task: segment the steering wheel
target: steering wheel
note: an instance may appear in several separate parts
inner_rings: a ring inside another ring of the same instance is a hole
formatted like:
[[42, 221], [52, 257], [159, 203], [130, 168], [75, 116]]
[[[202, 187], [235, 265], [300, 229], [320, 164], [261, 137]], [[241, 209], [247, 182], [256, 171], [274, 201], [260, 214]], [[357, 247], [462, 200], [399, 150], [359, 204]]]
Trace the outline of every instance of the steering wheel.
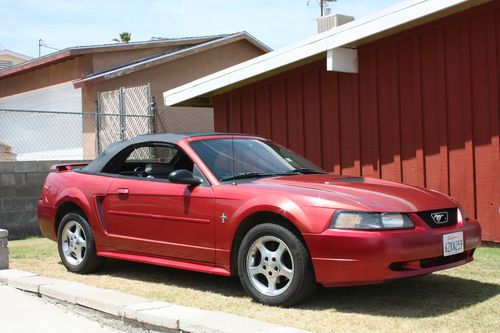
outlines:
[[144, 171], [143, 167], [139, 166], [135, 168], [134, 171], [133, 171], [136, 176], [141, 178], [144, 177]]

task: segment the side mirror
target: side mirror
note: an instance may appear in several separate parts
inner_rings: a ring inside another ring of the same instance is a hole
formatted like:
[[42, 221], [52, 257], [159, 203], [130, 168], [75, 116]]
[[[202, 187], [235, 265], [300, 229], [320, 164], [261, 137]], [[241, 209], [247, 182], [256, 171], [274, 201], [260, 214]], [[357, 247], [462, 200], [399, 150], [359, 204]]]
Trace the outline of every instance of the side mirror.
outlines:
[[193, 176], [192, 172], [188, 170], [184, 169], [180, 169], [178, 170], [173, 171], [169, 174], [168, 178], [170, 182], [175, 183], [186, 184], [192, 186], [197, 186], [201, 184], [202, 183], [202, 179], [198, 177]]

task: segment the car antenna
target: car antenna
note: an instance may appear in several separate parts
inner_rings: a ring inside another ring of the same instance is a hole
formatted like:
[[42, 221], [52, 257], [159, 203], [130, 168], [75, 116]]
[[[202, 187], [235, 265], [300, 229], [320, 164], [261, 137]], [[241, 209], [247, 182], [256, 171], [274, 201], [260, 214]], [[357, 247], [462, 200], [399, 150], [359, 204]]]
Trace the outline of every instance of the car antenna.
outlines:
[[233, 185], [237, 185], [235, 178], [234, 179], [235, 173], [235, 161], [234, 142], [234, 134], [231, 135], [232, 149], [232, 169]]
[[[232, 183], [233, 185], [237, 185], [235, 178], [235, 163], [234, 158], [235, 160], [234, 143], [234, 133], [232, 133], [231, 136], [231, 144], [232, 158], [231, 163], [232, 161], [232, 167], [231, 171], [232, 173], [231, 175], [233, 180]], [[232, 92], [232, 88], [230, 88], [229, 94], [230, 110], [231, 114], [233, 111], [233, 105]]]

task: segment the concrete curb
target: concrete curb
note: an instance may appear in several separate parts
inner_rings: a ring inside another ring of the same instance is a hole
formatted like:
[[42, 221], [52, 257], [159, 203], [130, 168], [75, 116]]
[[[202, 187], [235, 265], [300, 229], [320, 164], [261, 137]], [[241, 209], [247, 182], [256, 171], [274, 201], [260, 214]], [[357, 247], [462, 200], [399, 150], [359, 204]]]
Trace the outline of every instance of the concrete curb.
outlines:
[[273, 332], [288, 333], [304, 333], [309, 332], [299, 329], [281, 326], [227, 313], [197, 309], [144, 298], [108, 289], [104, 289], [88, 286], [80, 283], [45, 277], [32, 273], [14, 269], [0, 270], [0, 284], [7, 284], [18, 289], [31, 292], [60, 301], [65, 302], [98, 311], [124, 321], [132, 322], [141, 327], [152, 327], [156, 330], [160, 329], [166, 331], [185, 331], [195, 333], [227, 333], [231, 332], [248, 333], [254, 332], [269, 333]]

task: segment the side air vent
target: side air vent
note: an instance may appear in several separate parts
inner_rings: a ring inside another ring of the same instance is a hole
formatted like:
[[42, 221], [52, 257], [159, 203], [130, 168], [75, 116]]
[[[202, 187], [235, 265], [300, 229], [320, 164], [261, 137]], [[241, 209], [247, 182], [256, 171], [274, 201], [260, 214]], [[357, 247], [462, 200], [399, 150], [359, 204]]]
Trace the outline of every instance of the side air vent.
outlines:
[[97, 196], [95, 197], [96, 201], [96, 205], [99, 216], [99, 219], [102, 226], [105, 231], [106, 229], [106, 225], [103, 210], [103, 202], [105, 198], [105, 196]]

